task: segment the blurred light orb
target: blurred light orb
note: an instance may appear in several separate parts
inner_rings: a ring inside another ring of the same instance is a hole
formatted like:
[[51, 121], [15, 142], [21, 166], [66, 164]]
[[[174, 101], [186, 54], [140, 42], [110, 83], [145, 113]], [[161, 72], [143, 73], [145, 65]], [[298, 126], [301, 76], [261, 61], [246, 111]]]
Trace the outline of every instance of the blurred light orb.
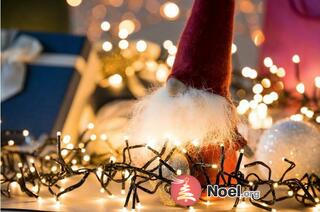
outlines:
[[266, 104], [272, 104], [274, 100], [275, 96], [268, 94], [264, 96], [263, 97], [263, 102]]
[[271, 87], [271, 82], [268, 78], [264, 78], [261, 82], [261, 84], [264, 86], [262, 87], [269, 88]]
[[257, 71], [249, 67], [245, 67], [241, 70], [243, 71], [241, 72], [243, 76], [247, 78], [254, 79], [257, 77]]
[[107, 41], [103, 42], [102, 46], [103, 50], [107, 52], [111, 50], [112, 50], [113, 46], [111, 42]]
[[263, 89], [263, 86], [262, 85], [258, 83], [259, 84], [255, 84], [252, 89], [255, 94], [257, 94], [262, 93]]
[[103, 21], [101, 24], [101, 29], [104, 31], [109, 31], [111, 27], [110, 23], [107, 21]]
[[148, 71], [156, 71], [158, 66], [157, 62], [153, 61], [154, 60], [151, 60], [147, 61], [145, 65], [146, 65]]
[[123, 29], [127, 30], [128, 34], [130, 34], [134, 32], [135, 30], [135, 23], [131, 20], [127, 19], [122, 21], [121, 22], [119, 25], [119, 30], [121, 31]]
[[122, 49], [127, 49], [129, 46], [129, 42], [126, 40], [120, 40], [118, 44], [119, 48]]
[[115, 7], [119, 7], [123, 4], [123, 0], [110, 0], [108, 1], [111, 6]]
[[173, 47], [173, 42], [170, 40], [165, 40], [163, 43], [163, 47], [168, 50], [172, 45]]
[[254, 100], [258, 102], [261, 102], [263, 100], [263, 96], [260, 94], [255, 94], [254, 96]]
[[139, 40], [136, 44], [136, 48], [138, 52], [144, 52], [147, 48], [147, 43], [143, 40]]
[[320, 88], [320, 76], [316, 76], [318, 77], [315, 77], [314, 82], [315, 80], [315, 86], [318, 88]]
[[124, 39], [126, 39], [127, 38], [129, 34], [128, 30], [123, 28], [124, 29], [120, 29], [118, 33], [119, 38]]
[[244, 99], [240, 101], [238, 107], [237, 105], [237, 110], [238, 114], [242, 115], [242, 114], [246, 113], [250, 106], [248, 100]]
[[169, 71], [167, 67], [163, 64], [161, 64], [161, 66], [160, 64], [156, 73], [156, 79], [160, 82], [164, 82], [166, 81], [169, 74]]
[[295, 54], [292, 58], [292, 62], [295, 63], [300, 63], [300, 59], [299, 55]]
[[273, 74], [276, 74], [278, 70], [278, 67], [276, 65], [272, 65], [269, 70], [271, 70], [269, 71]]
[[303, 121], [303, 115], [301, 114], [295, 114], [290, 116], [290, 120], [295, 121]]
[[13, 146], [15, 144], [14, 140], [9, 140], [8, 143], [9, 146]]
[[121, 75], [117, 74], [113, 74], [115, 75], [110, 76], [108, 79], [109, 84], [113, 87], [118, 88], [116, 87], [121, 87], [122, 83], [123, 80]]
[[303, 94], [305, 91], [305, 87], [303, 83], [299, 83], [296, 85], [296, 89], [298, 93]]
[[25, 129], [25, 130], [22, 131], [23, 136], [25, 137], [29, 136], [29, 131]]
[[75, 7], [79, 6], [82, 2], [82, 0], [66, 0], [66, 1], [68, 4], [69, 5], [73, 7]]
[[180, 11], [180, 10], [177, 4], [176, 4], [172, 2], [168, 2], [164, 3], [161, 7], [161, 15], [165, 18], [169, 20], [174, 20], [178, 18]]
[[270, 68], [273, 64], [273, 62], [271, 58], [270, 57], [266, 57], [263, 62], [266, 67]]
[[255, 29], [251, 35], [253, 41], [256, 46], [260, 46], [265, 40], [265, 37], [263, 33], [260, 29], [257, 29], [256, 31]]
[[168, 53], [171, 55], [175, 55], [177, 52], [177, 47], [175, 45], [171, 45], [168, 50]]
[[278, 77], [285, 77], [286, 73], [284, 69], [285, 68], [280, 67], [277, 71], [276, 74]]
[[232, 45], [231, 50], [232, 54], [233, 54], [237, 52], [237, 47], [233, 42]]
[[274, 91], [269, 94], [272, 98], [274, 102], [275, 101], [278, 100], [279, 96], [277, 92]]
[[172, 67], [174, 63], [175, 59], [175, 56], [172, 55], [168, 56], [168, 57], [166, 61], [166, 62], [170, 68], [171, 67]]

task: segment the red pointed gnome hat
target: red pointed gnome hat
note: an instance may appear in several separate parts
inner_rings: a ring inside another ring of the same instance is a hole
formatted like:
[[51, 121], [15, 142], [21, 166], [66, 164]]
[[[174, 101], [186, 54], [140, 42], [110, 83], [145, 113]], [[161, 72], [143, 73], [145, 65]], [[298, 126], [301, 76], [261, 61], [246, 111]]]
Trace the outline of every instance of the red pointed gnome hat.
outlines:
[[234, 12], [234, 0], [195, 0], [190, 17], [180, 39], [177, 53], [171, 74], [168, 79], [173, 77], [179, 80], [188, 86], [199, 89], [204, 89], [224, 97], [229, 97], [229, 89], [231, 78], [231, 54], [232, 36]]

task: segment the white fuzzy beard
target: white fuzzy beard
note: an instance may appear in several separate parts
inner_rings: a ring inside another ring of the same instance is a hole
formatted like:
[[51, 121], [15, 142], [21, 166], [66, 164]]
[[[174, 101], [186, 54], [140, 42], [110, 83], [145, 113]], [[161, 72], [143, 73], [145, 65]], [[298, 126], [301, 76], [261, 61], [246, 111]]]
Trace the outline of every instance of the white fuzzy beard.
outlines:
[[[135, 108], [132, 119], [129, 126], [129, 137], [130, 144], [140, 144], [147, 143], [155, 149], [159, 151], [163, 146], [166, 141], [169, 141], [169, 148], [174, 145], [185, 146], [193, 141], [198, 142], [201, 147], [211, 144], [225, 144], [233, 141], [236, 122], [233, 107], [229, 101], [224, 97], [207, 92], [207, 91], [189, 88], [185, 92], [174, 97], [169, 96], [167, 89], [163, 87], [138, 102]], [[142, 157], [146, 157], [145, 152], [138, 155], [142, 161]]]

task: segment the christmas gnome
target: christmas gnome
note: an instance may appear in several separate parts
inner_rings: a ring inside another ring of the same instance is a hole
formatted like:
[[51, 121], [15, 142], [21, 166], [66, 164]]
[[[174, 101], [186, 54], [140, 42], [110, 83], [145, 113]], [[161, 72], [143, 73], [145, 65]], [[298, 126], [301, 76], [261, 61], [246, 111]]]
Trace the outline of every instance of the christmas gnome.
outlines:
[[[226, 151], [225, 170], [230, 172], [234, 170], [236, 159], [236, 151], [247, 143], [237, 131], [237, 119], [235, 109], [230, 97], [229, 89], [231, 78], [231, 54], [234, 8], [234, 0], [195, 0], [190, 17], [181, 36], [173, 68], [165, 86], [157, 90], [137, 103], [130, 126], [130, 139], [133, 144], [146, 143], [155, 149], [160, 151], [166, 141], [170, 147], [176, 146], [187, 151], [193, 157], [193, 162], [189, 162], [189, 167], [192, 168], [192, 163], [201, 161], [210, 164], [219, 164], [221, 150], [220, 145], [224, 144]], [[197, 177], [204, 186], [205, 182], [203, 172], [191, 169], [191, 174]], [[137, 155], [134, 161], [144, 163], [146, 158], [153, 157], [144, 152]], [[216, 170], [208, 169], [212, 184], [215, 182]]]

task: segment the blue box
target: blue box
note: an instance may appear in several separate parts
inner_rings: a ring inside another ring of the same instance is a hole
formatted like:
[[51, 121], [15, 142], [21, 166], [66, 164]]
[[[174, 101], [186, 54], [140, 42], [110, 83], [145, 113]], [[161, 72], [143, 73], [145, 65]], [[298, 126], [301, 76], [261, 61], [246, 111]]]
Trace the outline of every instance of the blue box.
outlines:
[[[81, 75], [75, 66], [71, 67], [49, 65], [41, 64], [27, 64], [27, 72], [23, 91], [11, 98], [1, 103], [1, 110], [2, 130], [19, 130], [28, 129], [33, 136], [38, 137], [43, 134], [54, 135], [57, 130], [62, 130], [80, 81]], [[80, 56], [86, 59], [88, 58], [90, 47], [86, 37], [72, 35], [21, 31], [17, 33], [17, 37], [24, 34], [35, 38], [43, 45], [43, 54], [52, 54], [66, 56]]]

